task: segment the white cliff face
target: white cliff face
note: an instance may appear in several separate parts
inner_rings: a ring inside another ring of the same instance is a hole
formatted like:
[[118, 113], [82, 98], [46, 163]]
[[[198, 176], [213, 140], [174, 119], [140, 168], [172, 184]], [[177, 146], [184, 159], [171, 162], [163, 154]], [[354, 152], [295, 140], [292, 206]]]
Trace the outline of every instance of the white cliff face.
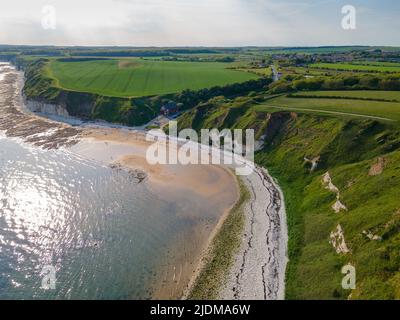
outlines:
[[55, 115], [65, 117], [71, 117], [66, 109], [66, 108], [60, 105], [46, 103], [38, 101], [32, 100], [26, 100], [25, 103], [26, 107], [31, 111], [49, 115]]
[[329, 172], [328, 172], [323, 175], [322, 180], [322, 184], [326, 186], [324, 187], [332, 192], [336, 193], [336, 197], [337, 199], [335, 203], [331, 207], [336, 213], [340, 213], [342, 211], [348, 211], [347, 207], [340, 201], [340, 190], [333, 183]]
[[350, 251], [345, 241], [344, 234], [344, 232], [340, 224], [337, 227], [336, 232], [332, 231], [330, 235], [330, 239], [329, 243], [334, 247], [338, 255], [339, 254], [346, 254], [350, 252]]

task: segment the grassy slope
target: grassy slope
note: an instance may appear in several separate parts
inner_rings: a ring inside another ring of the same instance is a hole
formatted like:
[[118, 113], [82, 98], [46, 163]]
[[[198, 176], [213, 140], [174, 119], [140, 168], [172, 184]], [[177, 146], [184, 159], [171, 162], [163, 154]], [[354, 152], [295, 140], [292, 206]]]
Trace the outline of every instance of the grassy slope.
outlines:
[[216, 97], [183, 114], [179, 119], [178, 124], [179, 129], [189, 128], [191, 127], [197, 130], [204, 128], [216, 128], [220, 129], [229, 128], [235, 128], [239, 129], [250, 128], [255, 130], [256, 137], [258, 137], [262, 134], [267, 122], [265, 115], [265, 112], [256, 112], [254, 109], [254, 103], [252, 99], [247, 97], [240, 97], [233, 100], [225, 99], [222, 97]]
[[396, 101], [400, 102], [400, 91], [381, 91], [361, 90], [359, 91], [316, 91], [300, 92], [295, 94], [295, 96], [309, 96], [322, 97], [320, 98], [327, 97], [336, 97], [340, 98], [341, 97], [361, 99], [384, 100], [389, 100]]
[[[341, 289], [341, 267], [350, 262], [357, 268], [357, 289], [353, 292], [352, 297], [366, 299], [400, 298], [397, 287], [400, 283], [395, 280], [400, 264], [398, 257], [399, 237], [392, 229], [396, 229], [400, 220], [398, 214], [400, 207], [400, 168], [397, 164], [400, 158], [400, 151], [392, 152], [400, 147], [399, 131], [370, 120], [348, 120], [305, 115], [293, 120], [285, 128], [286, 132], [263, 152], [257, 155], [257, 161], [271, 170], [280, 181], [288, 200], [288, 216], [290, 235], [290, 262], [287, 274], [287, 299], [324, 299], [347, 298], [349, 292]], [[335, 195], [324, 188], [321, 182], [322, 174], [329, 170], [335, 185], [340, 189], [342, 202], [348, 207], [349, 212], [337, 214], [330, 207], [335, 201]], [[339, 223], [343, 228], [347, 245], [352, 250], [350, 255], [338, 255], [329, 243], [329, 236]], [[383, 174], [378, 176], [369, 176], [369, 169], [378, 156], [385, 156], [387, 164]], [[303, 156], [313, 157], [321, 155], [320, 169], [311, 174]], [[361, 233], [365, 230], [384, 237], [384, 241], [371, 241]], [[390, 226], [386, 225], [391, 221], [395, 223]]]
[[[341, 267], [350, 262], [355, 265], [357, 272], [357, 289], [351, 294], [354, 299], [369, 299], [400, 298], [400, 276], [398, 272], [400, 265], [400, 237], [398, 233], [400, 229], [400, 165], [400, 129], [393, 124], [363, 119], [351, 119], [310, 114], [274, 113], [270, 121], [266, 112], [252, 107], [249, 99], [242, 98], [234, 101], [214, 100], [183, 115], [180, 119], [180, 126], [192, 126], [197, 129], [204, 127], [232, 128], [255, 127], [257, 135], [269, 131], [267, 147], [256, 155], [256, 161], [269, 169], [278, 179], [284, 191], [288, 213], [290, 261], [287, 272], [287, 299], [346, 299], [350, 292], [341, 289]], [[329, 170], [335, 183], [341, 191], [341, 199], [350, 211], [336, 214], [331, 207], [335, 200], [335, 195], [324, 188], [321, 182], [322, 175]], [[330, 234], [339, 223], [343, 226], [346, 241], [351, 251], [350, 255], [337, 254], [329, 241]], [[385, 169], [381, 175], [369, 176], [369, 170], [379, 156], [384, 157], [386, 162]], [[321, 156], [321, 162], [316, 172], [310, 174], [309, 167], [304, 160], [304, 156], [311, 157]], [[364, 230], [383, 237], [383, 241], [371, 241], [362, 234]]]
[[50, 67], [53, 75], [61, 87], [67, 89], [118, 97], [136, 97], [158, 95], [179, 92], [189, 88], [194, 90], [236, 83], [258, 78], [255, 74], [227, 69], [228, 63], [182, 62], [153, 61], [134, 59], [132, 60], [106, 60], [75, 62], [69, 62], [53, 61]]

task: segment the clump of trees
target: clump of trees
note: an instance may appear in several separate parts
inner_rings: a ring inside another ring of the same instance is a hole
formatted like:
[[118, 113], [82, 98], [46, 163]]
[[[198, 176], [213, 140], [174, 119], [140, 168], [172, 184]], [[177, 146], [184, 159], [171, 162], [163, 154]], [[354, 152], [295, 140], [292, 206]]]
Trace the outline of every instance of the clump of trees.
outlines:
[[320, 77], [308, 78], [288, 76], [285, 77], [279, 81], [270, 84], [269, 88], [272, 93], [279, 93], [299, 91], [333, 90], [376, 90], [395, 91], [400, 90], [400, 76], [394, 75], [340, 75], [342, 76], [328, 77]]
[[235, 58], [231, 56], [227, 56], [223, 57], [215, 59], [216, 62], [231, 63], [235, 61]]
[[185, 90], [175, 96], [174, 99], [176, 102], [181, 103], [183, 108], [186, 109], [192, 108], [199, 104], [199, 103], [207, 101], [212, 98], [217, 96], [232, 97], [246, 95], [251, 92], [258, 92], [263, 90], [267, 87], [272, 83], [272, 78], [259, 78], [261, 79], [251, 80], [246, 82], [240, 83], [236, 83], [222, 87], [218, 86], [212, 88], [199, 90], [196, 91], [192, 90]]

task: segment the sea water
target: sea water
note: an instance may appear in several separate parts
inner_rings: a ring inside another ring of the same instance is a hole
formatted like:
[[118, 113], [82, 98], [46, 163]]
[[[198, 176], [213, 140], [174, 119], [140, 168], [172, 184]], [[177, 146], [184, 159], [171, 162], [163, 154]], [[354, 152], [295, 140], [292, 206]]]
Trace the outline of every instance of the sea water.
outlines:
[[[179, 214], [180, 209], [178, 204], [161, 199], [147, 188], [145, 183], [138, 184], [127, 172], [114, 170], [91, 161], [86, 160], [64, 150], [45, 150], [2, 136], [0, 140], [0, 299], [142, 299], [151, 297], [154, 284], [157, 280], [159, 267], [172, 244], [174, 236], [196, 221], [189, 221]], [[46, 266], [53, 266], [56, 272], [55, 290], [42, 288], [43, 271]], [[205, 207], [204, 215], [209, 208]]]

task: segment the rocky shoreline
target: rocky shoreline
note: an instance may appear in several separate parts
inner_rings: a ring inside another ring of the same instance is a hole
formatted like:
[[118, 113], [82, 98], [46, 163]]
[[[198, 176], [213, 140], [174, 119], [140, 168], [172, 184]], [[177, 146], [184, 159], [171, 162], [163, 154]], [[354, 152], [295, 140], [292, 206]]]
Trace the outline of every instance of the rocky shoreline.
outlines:
[[235, 256], [234, 263], [227, 277], [226, 282], [220, 292], [220, 299], [239, 300], [246, 300], [250, 299], [261, 300], [283, 300], [285, 296], [285, 273], [288, 260], [287, 255], [287, 238], [286, 215], [283, 195], [277, 184], [264, 168], [256, 167], [252, 174], [242, 178], [250, 193], [250, 200], [245, 204], [244, 211], [246, 221], [241, 246]]
[[0, 81], [0, 130], [4, 131], [7, 136], [13, 138], [20, 138], [26, 142], [47, 149], [56, 149], [62, 147], [69, 147], [78, 143], [82, 131], [78, 128], [74, 127], [37, 116], [34, 114], [20, 108], [23, 104], [22, 102], [21, 91], [23, 83], [21, 73], [8, 64], [0, 64], [0, 74], [4, 76]]

